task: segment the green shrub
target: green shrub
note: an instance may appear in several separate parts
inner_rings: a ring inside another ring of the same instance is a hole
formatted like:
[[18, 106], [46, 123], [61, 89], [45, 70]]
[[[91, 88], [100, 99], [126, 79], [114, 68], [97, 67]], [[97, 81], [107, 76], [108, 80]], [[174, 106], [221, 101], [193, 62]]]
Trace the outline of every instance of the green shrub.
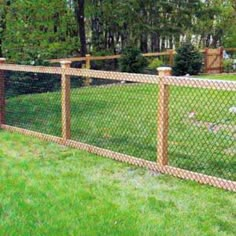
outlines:
[[154, 70], [158, 68], [159, 67], [163, 66], [164, 65], [163, 61], [158, 58], [154, 58], [156, 59], [152, 60], [148, 66], [149, 69]]
[[182, 46], [177, 50], [177, 54], [175, 57], [173, 71], [174, 75], [175, 75], [179, 76], [188, 74], [193, 75], [199, 74], [200, 70], [201, 72], [202, 62], [202, 56], [198, 50], [189, 42], [182, 44]]
[[123, 72], [138, 73], [142, 73], [147, 65], [148, 65], [148, 62], [146, 58], [142, 55], [140, 50], [136, 48], [131, 47], [127, 47], [123, 52], [119, 62], [120, 70]]
[[223, 63], [224, 71], [224, 72], [228, 73], [232, 71], [233, 69], [234, 60], [232, 59], [224, 59]]

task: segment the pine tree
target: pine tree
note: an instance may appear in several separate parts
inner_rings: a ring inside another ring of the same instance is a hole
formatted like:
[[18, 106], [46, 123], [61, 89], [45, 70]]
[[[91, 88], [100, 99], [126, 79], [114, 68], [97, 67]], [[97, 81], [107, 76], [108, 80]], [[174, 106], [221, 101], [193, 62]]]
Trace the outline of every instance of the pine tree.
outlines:
[[196, 48], [189, 42], [185, 43], [177, 50], [177, 55], [175, 56], [174, 65], [173, 69], [174, 75], [178, 76], [182, 76], [187, 74], [194, 75], [198, 74], [200, 72], [202, 65], [202, 56]]

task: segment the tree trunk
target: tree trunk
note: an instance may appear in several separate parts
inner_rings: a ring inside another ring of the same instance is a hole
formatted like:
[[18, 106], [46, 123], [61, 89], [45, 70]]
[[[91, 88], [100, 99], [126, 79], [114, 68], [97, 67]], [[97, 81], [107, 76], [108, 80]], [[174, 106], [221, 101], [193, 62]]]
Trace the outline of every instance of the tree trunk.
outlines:
[[166, 37], [164, 35], [162, 38], [161, 47], [161, 51], [164, 51], [165, 49]]
[[171, 36], [170, 35], [169, 44], [169, 48], [172, 49], [173, 49], [173, 45], [174, 45], [173, 41], [173, 37]]
[[141, 36], [140, 49], [143, 53], [147, 53], [148, 51], [148, 38], [147, 34], [142, 34]]
[[2, 42], [3, 44], [1, 37], [0, 40], [0, 57], [3, 57], [2, 48]]
[[157, 52], [159, 50], [158, 39], [158, 34], [156, 33], [152, 33], [151, 36], [151, 48], [152, 52]]
[[85, 21], [84, 17], [84, 13], [85, 1], [83, 0], [75, 0], [75, 8], [76, 18], [79, 29], [80, 44], [81, 44], [80, 48], [80, 52], [81, 56], [85, 56], [87, 52], [86, 41]]
[[210, 42], [211, 36], [212, 35], [208, 34], [205, 41], [205, 47], [209, 47], [210, 46]]

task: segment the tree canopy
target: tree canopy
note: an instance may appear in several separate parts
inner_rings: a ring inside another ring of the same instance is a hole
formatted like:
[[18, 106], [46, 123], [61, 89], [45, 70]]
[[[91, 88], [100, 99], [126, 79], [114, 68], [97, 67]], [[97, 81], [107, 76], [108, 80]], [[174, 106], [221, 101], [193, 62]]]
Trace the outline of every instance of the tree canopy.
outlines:
[[162, 51], [168, 48], [178, 48], [181, 42], [192, 40], [196, 47], [215, 47], [219, 46], [236, 47], [236, 4], [235, 0], [148, 0], [69, 0], [0, 0], [0, 56], [3, 56], [15, 62], [36, 64], [45, 59], [63, 57], [75, 55], [84, 55], [88, 52], [96, 54], [105, 52], [110, 54], [118, 53], [128, 46], [133, 46], [139, 48], [142, 52], [157, 51]]

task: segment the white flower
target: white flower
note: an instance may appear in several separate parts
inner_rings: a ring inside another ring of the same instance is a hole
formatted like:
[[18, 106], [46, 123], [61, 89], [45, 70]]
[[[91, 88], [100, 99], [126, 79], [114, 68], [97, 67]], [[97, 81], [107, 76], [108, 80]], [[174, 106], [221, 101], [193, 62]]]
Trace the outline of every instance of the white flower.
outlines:
[[231, 113], [232, 113], [236, 114], [236, 106], [232, 107], [229, 109], [230, 114]]
[[196, 113], [193, 111], [189, 113], [188, 117], [191, 119], [195, 117]]

